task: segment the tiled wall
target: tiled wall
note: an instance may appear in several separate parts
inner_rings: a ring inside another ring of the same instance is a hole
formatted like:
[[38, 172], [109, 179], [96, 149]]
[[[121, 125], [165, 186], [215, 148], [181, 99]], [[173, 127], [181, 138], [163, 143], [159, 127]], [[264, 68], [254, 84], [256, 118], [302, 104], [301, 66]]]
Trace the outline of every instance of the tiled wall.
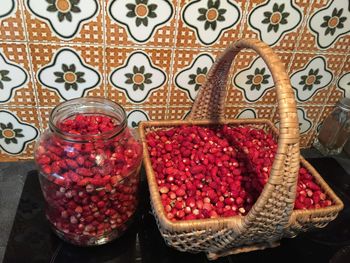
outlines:
[[[47, 127], [48, 115], [52, 108], [62, 101], [83, 96], [98, 96], [107, 97], [122, 104], [129, 114], [129, 124], [146, 119], [180, 119], [186, 116], [205, 76], [216, 57], [230, 43], [242, 37], [259, 38], [272, 46], [284, 63], [296, 95], [300, 122], [302, 147], [310, 145], [320, 124], [339, 98], [345, 95], [350, 96], [350, 5], [348, 0], [198, 0], [191, 1], [175, 0], [1, 0], [0, 11], [0, 160], [31, 158], [35, 139]], [[262, 59], [252, 52], [243, 50], [239, 55], [230, 74], [226, 107], [228, 117], [263, 117], [278, 122], [272, 78]]]

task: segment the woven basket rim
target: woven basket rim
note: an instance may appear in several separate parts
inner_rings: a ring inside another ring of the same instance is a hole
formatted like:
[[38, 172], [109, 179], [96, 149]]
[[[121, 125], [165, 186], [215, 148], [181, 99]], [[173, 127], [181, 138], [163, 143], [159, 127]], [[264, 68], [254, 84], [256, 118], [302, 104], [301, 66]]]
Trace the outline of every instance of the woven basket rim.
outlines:
[[[269, 119], [228, 119], [212, 121], [214, 120], [178, 120], [170, 121], [166, 120], [158, 121], [141, 121], [139, 124], [139, 130], [144, 152], [143, 157], [146, 170], [147, 179], [149, 186], [151, 202], [152, 202], [159, 221], [164, 228], [170, 231], [184, 232], [197, 230], [198, 231], [210, 228], [213, 230], [220, 230], [234, 225], [236, 229], [242, 224], [242, 220], [245, 216], [220, 217], [216, 218], [177, 221], [173, 222], [166, 217], [165, 211], [161, 201], [159, 192], [151, 162], [147, 147], [146, 134], [146, 128], [165, 127], [171, 127], [185, 125], [215, 125], [234, 124], [239, 125], [248, 124], [255, 125], [262, 124], [267, 125], [278, 137], [279, 132], [272, 122]], [[331, 206], [323, 208], [303, 210], [293, 210], [290, 218], [290, 222], [297, 219], [300, 216], [305, 217], [339, 212], [344, 207], [343, 203], [323, 179], [319, 173], [300, 155], [300, 161], [311, 173], [321, 187], [332, 200], [335, 203]]]
[[318, 185], [320, 185], [321, 189], [325, 192], [334, 203], [330, 206], [328, 207], [318, 208], [303, 210], [293, 210], [291, 218], [291, 221], [299, 216], [308, 216], [323, 215], [335, 212], [337, 212], [341, 211], [344, 207], [344, 205], [342, 201], [335, 193], [325, 180], [322, 177], [318, 172], [304, 157], [300, 156], [300, 161], [303, 166], [310, 172], [316, 181]]

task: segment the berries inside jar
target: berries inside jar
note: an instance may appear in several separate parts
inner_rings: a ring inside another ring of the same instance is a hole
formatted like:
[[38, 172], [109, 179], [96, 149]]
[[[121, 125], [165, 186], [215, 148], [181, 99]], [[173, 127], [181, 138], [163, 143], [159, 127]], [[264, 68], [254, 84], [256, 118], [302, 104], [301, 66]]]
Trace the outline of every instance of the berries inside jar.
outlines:
[[54, 109], [50, 117], [50, 129], [44, 132], [37, 144], [35, 152], [35, 159], [40, 171], [40, 181], [47, 207], [46, 215], [54, 230], [60, 237], [71, 243], [82, 246], [97, 245], [105, 243], [121, 235], [127, 228], [131, 221], [137, 207], [138, 199], [139, 173], [142, 155], [142, 147], [132, 130], [126, 127], [126, 118], [124, 110], [117, 104], [103, 99], [86, 98], [65, 102]]
[[[243, 216], [247, 214], [259, 196], [268, 179], [277, 148], [277, 143], [273, 136], [262, 129], [248, 126], [236, 126], [225, 125], [221, 126], [180, 126], [170, 129], [151, 132], [146, 135], [147, 143], [152, 165], [159, 189], [161, 199], [167, 218], [173, 221], [238, 216]], [[326, 207], [332, 205], [331, 201], [318, 185], [311, 174], [305, 168], [301, 166], [298, 181], [298, 190], [294, 209], [306, 209]]]

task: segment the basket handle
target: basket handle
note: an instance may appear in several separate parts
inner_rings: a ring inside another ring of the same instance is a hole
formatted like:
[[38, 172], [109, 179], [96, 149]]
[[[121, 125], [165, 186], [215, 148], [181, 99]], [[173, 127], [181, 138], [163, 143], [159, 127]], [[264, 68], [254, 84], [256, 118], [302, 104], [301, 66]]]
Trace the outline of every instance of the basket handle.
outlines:
[[299, 140], [299, 125], [296, 108], [294, 93], [290, 85], [290, 81], [282, 63], [278, 57], [269, 46], [259, 40], [251, 39], [242, 39], [229, 46], [217, 60], [208, 73], [207, 80], [201, 88], [194, 103], [192, 110], [188, 116], [188, 120], [201, 119], [215, 120], [224, 119], [224, 102], [226, 94], [226, 87], [229, 71], [234, 58], [244, 48], [254, 49], [263, 58], [271, 73], [275, 84], [280, 122], [279, 130], [278, 147], [270, 174], [269, 179], [257, 201], [249, 212], [244, 218], [242, 226], [244, 230], [244, 235], [249, 243], [253, 236], [255, 241], [260, 232], [262, 237], [272, 241], [280, 239], [287, 224], [293, 210], [296, 192], [296, 186], [300, 161]]

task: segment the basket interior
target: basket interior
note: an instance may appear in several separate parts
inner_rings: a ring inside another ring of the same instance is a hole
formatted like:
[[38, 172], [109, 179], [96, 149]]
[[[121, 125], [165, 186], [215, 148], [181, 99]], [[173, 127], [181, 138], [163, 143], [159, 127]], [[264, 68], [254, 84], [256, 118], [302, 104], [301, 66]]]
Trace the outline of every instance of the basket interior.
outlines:
[[[178, 126], [185, 125], [214, 126], [227, 124], [231, 126], [237, 126], [248, 125], [254, 128], [263, 129], [266, 133], [271, 133], [276, 141], [278, 140], [278, 131], [271, 121], [264, 119], [232, 119], [234, 120], [212, 121], [203, 120], [197, 121], [174, 121], [170, 122], [166, 121], [152, 122], [144, 122], [139, 125], [140, 133], [144, 148], [144, 163], [146, 167], [147, 174], [150, 190], [152, 204], [156, 214], [157, 220], [171, 228], [175, 228], [179, 227], [183, 230], [188, 229], [188, 223], [194, 228], [200, 229], [202, 224], [210, 225], [212, 223], [216, 226], [219, 220], [221, 225], [234, 224], [240, 224], [243, 216], [236, 216], [224, 218], [190, 220], [186, 221], [180, 221], [172, 222], [167, 218], [163, 207], [152, 167], [150, 158], [148, 154], [148, 149], [145, 136], [150, 132], [162, 129], [166, 129]], [[294, 219], [298, 217], [310, 217], [323, 214], [341, 210], [343, 205], [341, 201], [313, 167], [305, 159], [301, 157], [301, 165], [307, 169], [313, 176], [317, 183], [332, 201], [333, 205], [329, 207], [305, 210], [293, 210], [292, 215]]]

